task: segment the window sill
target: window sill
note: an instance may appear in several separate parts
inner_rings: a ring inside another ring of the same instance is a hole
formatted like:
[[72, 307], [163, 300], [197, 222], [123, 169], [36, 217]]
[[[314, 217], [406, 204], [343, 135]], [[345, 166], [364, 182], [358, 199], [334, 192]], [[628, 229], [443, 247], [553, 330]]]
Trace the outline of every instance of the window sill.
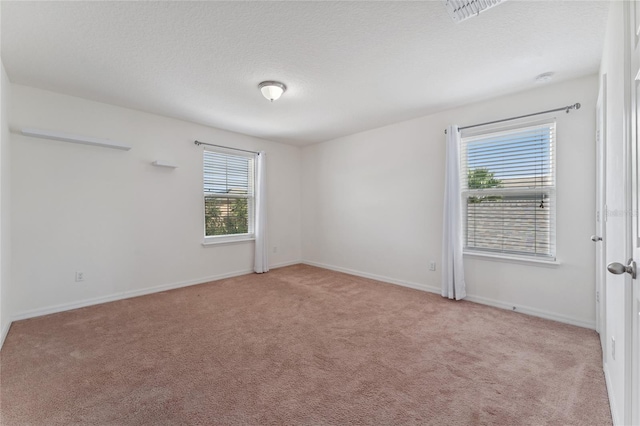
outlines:
[[210, 246], [223, 245], [241, 243], [255, 241], [255, 237], [252, 235], [243, 235], [241, 236], [237, 236], [231, 237], [227, 236], [213, 237], [205, 237], [201, 245], [205, 247]]
[[467, 251], [463, 251], [463, 255], [466, 257], [474, 257], [486, 260], [493, 261], [512, 263], [522, 264], [534, 266], [551, 267], [556, 267], [562, 264], [557, 259], [549, 260], [534, 258], [530, 258], [522, 256], [513, 256]]

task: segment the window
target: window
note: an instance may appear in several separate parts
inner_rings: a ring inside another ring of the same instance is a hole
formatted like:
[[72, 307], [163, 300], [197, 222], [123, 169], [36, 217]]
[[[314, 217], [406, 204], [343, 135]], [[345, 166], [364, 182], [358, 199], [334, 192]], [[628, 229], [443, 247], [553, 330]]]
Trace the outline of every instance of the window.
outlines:
[[204, 222], [205, 242], [219, 242], [253, 238], [254, 228], [255, 197], [254, 193], [255, 181], [255, 156], [251, 154], [247, 155], [239, 154], [229, 154], [223, 151], [215, 151], [206, 149], [204, 153], [203, 169], [204, 173], [203, 185], [204, 193]]
[[462, 137], [461, 158], [461, 181], [465, 253], [491, 253], [503, 255], [533, 257], [545, 260], [555, 260], [555, 130], [555, 123], [546, 123], [513, 129]]

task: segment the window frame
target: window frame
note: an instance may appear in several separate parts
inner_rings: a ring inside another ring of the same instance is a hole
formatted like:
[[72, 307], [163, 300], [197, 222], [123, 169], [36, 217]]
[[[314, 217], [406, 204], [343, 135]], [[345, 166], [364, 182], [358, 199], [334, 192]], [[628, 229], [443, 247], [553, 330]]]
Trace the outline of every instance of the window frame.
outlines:
[[[204, 147], [202, 157], [202, 181], [201, 188], [203, 237], [202, 244], [204, 246], [223, 244], [228, 244], [255, 241], [256, 213], [256, 191], [257, 177], [256, 173], [257, 161], [257, 154], [218, 147]], [[206, 152], [211, 152], [227, 156], [243, 157], [251, 160], [248, 172], [249, 187], [253, 192], [247, 195], [239, 194], [226, 194], [218, 196], [214, 194], [205, 192], [205, 164]], [[248, 233], [216, 235], [206, 235], [206, 197], [212, 195], [216, 198], [233, 199], [248, 199]]]
[[[557, 208], [557, 159], [556, 155], [557, 139], [557, 124], [555, 118], [531, 122], [524, 122], [508, 126], [485, 128], [479, 131], [462, 132], [460, 142], [460, 170], [461, 182], [460, 189], [463, 249], [463, 255], [493, 260], [504, 261], [511, 261], [538, 264], [558, 265], [557, 254], [557, 228], [556, 224]], [[549, 221], [549, 254], [526, 253], [521, 251], [475, 247], [468, 247], [468, 206], [467, 201], [468, 197], [481, 195], [488, 196], [498, 195], [513, 197], [518, 195], [529, 196], [536, 194], [544, 194], [550, 200]], [[487, 139], [501, 135], [515, 134], [538, 127], [550, 127], [549, 155], [551, 170], [551, 185], [547, 186], [537, 187], [468, 189], [466, 177], [469, 171], [466, 146], [470, 139], [475, 140]]]

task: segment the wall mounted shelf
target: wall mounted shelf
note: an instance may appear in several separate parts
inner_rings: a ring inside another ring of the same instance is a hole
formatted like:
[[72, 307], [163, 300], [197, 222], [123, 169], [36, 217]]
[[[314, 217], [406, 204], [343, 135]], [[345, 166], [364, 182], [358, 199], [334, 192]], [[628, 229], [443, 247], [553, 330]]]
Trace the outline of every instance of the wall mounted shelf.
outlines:
[[126, 144], [105, 139], [96, 138], [77, 135], [60, 132], [29, 128], [22, 128], [21, 133], [26, 136], [41, 138], [74, 143], [97, 146], [116, 149], [129, 151], [132, 147]]
[[161, 167], [174, 169], [178, 167], [176, 164], [167, 161], [161, 160], [156, 160], [151, 163], [151, 164], [158, 167]]

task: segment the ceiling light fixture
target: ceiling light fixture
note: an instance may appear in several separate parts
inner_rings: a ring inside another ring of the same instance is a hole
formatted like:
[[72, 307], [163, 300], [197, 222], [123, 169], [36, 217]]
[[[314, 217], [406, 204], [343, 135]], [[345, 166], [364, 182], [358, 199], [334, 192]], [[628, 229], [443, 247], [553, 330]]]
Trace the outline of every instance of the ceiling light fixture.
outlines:
[[454, 22], [458, 23], [470, 18], [478, 15], [482, 12], [497, 5], [506, 0], [444, 0], [446, 8]]
[[550, 81], [553, 78], [554, 74], [553, 72], [546, 72], [539, 75], [535, 78], [535, 82], [538, 83], [546, 83]]
[[286, 86], [282, 83], [275, 81], [263, 81], [258, 86], [262, 93], [264, 97], [272, 102], [280, 98], [282, 94], [287, 90]]

